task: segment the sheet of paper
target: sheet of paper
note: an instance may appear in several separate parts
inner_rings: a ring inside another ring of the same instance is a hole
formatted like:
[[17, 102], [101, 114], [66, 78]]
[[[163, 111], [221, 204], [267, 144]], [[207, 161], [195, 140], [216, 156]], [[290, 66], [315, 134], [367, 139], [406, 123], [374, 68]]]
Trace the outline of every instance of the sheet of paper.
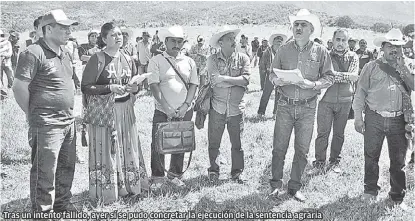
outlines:
[[145, 73], [141, 75], [137, 75], [133, 76], [129, 82], [129, 84], [134, 84], [134, 83], [138, 84], [145, 80], [146, 78], [152, 74], [151, 72], [149, 73]]
[[292, 70], [283, 70], [275, 68], [273, 68], [273, 72], [278, 76], [276, 77], [283, 79], [284, 81], [288, 81], [294, 83], [300, 82], [304, 81], [304, 79], [301, 73], [298, 69]]

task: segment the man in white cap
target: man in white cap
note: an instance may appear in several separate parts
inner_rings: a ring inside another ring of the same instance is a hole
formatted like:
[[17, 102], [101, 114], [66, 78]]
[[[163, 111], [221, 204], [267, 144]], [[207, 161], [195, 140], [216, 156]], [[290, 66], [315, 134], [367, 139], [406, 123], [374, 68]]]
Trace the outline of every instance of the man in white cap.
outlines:
[[219, 167], [217, 161], [222, 137], [226, 124], [231, 144], [231, 156], [232, 160], [231, 173], [231, 179], [236, 182], [243, 183], [241, 177], [244, 167], [244, 156], [241, 141], [244, 125], [244, 117], [245, 103], [243, 98], [249, 84], [250, 66], [250, 59], [246, 54], [235, 51], [236, 43], [235, 39], [241, 29], [231, 29], [225, 26], [222, 30], [211, 37], [210, 41], [210, 45], [216, 48], [220, 48], [219, 52], [210, 56], [207, 61], [208, 73], [212, 87], [211, 108], [209, 111], [208, 136], [210, 169], [208, 169], [210, 181], [214, 182], [217, 181], [219, 176]]
[[25, 113], [29, 124], [29, 144], [32, 149], [32, 167], [30, 173], [30, 196], [32, 204], [32, 210], [45, 212], [49, 211], [60, 212], [76, 209], [70, 201], [72, 196], [71, 189], [75, 169], [76, 151], [76, 135], [73, 111], [74, 105], [74, 89], [72, 64], [70, 58], [70, 53], [64, 46], [69, 39], [71, 25], [77, 25], [76, 21], [69, 19], [61, 9], [51, 11], [44, 15], [40, 24], [44, 36], [20, 54], [19, 60], [17, 65], [13, 89], [16, 102]]
[[[147, 78], [155, 101], [155, 110], [153, 118], [151, 154], [151, 161], [152, 179], [155, 184], [152, 188], [157, 188], [161, 186], [164, 175], [164, 156], [156, 152], [156, 142], [155, 137], [157, 129], [157, 124], [163, 122], [179, 120], [190, 121], [193, 115], [193, 111], [192, 102], [194, 98], [199, 81], [197, 74], [197, 68], [193, 59], [180, 53], [184, 43], [185, 37], [182, 26], [173, 26], [167, 29], [160, 30], [159, 36], [161, 41], [165, 42], [166, 51], [161, 54], [157, 55], [150, 59], [148, 68], [148, 72], [153, 73]], [[183, 165], [184, 154], [172, 154], [170, 164], [169, 172], [167, 176], [171, 182], [177, 186], [181, 187], [185, 186], [184, 182], [181, 180]]]
[[[283, 34], [274, 34], [270, 36], [269, 42], [271, 42], [272, 46], [267, 49], [262, 56], [260, 65], [260, 69], [261, 69], [265, 70], [265, 74], [264, 79], [265, 83], [263, 92], [261, 96], [259, 107], [257, 112], [259, 117], [263, 117], [265, 114], [266, 108], [270, 97], [273, 90], [274, 90], [274, 86], [269, 79], [269, 74], [271, 70], [272, 59], [273, 60], [274, 59], [277, 52], [279, 48], [282, 44], [284, 44], [287, 39], [287, 36]], [[276, 103], [275, 101], [273, 114], [275, 118], [276, 108]], [[275, 100], [276, 102], [278, 99], [278, 92], [276, 92], [275, 95]]]
[[[342, 172], [339, 166], [341, 158], [340, 156], [344, 141], [344, 133], [352, 103], [354, 89], [352, 83], [358, 81], [359, 59], [356, 53], [348, 50], [347, 40], [349, 35], [347, 29], [337, 29], [333, 35], [333, 48], [330, 54], [333, 66], [335, 78], [335, 83], [328, 88], [318, 105], [317, 118], [317, 136], [315, 142], [315, 156], [316, 160], [313, 163], [314, 169], [308, 174], [316, 174], [332, 170], [336, 173]], [[331, 144], [329, 163], [327, 168], [325, 168], [326, 162], [326, 154], [329, 136], [333, 128], [333, 136]]]
[[[355, 112], [355, 127], [356, 131], [364, 135], [364, 148], [365, 164], [364, 187], [363, 199], [368, 200], [375, 200], [380, 189], [378, 185], [379, 173], [379, 167], [378, 163], [384, 139], [386, 137], [388, 144], [390, 163], [390, 182], [391, 188], [389, 192], [389, 196], [392, 201], [397, 204], [401, 204], [404, 198], [406, 190], [406, 177], [404, 169], [408, 141], [405, 136], [405, 124], [413, 121], [413, 108], [411, 104], [410, 94], [414, 89], [414, 76], [403, 56], [402, 47], [406, 43], [403, 39], [403, 35], [399, 29], [392, 29], [385, 36], [379, 37], [374, 40], [374, 45], [381, 48], [384, 53], [382, 57], [366, 64], [362, 69], [353, 103], [353, 108]], [[362, 112], [365, 111], [365, 118], [363, 119]], [[407, 206], [403, 204], [400, 206], [405, 209]]]
[[294, 40], [288, 42], [282, 46], [277, 52], [272, 64], [272, 69], [293, 70], [290, 74], [298, 76], [301, 75], [303, 79], [293, 82], [278, 78], [276, 74], [270, 74], [270, 81], [276, 86], [280, 97], [277, 103], [277, 108], [274, 135], [272, 165], [272, 178], [270, 182], [272, 190], [271, 196], [278, 196], [282, 191], [282, 182], [285, 157], [293, 128], [295, 131], [295, 142], [294, 146], [295, 152], [291, 172], [291, 178], [288, 183], [288, 193], [296, 199], [300, 201], [305, 201], [305, 196], [299, 191], [302, 186], [301, 179], [305, 168], [307, 164], [307, 157], [314, 127], [317, 97], [321, 89], [330, 87], [334, 82], [333, 70], [330, 56], [327, 49], [323, 45], [313, 42], [314, 38], [320, 36], [321, 32], [321, 26], [319, 18], [305, 9], [301, 9], [296, 16], [290, 16]]

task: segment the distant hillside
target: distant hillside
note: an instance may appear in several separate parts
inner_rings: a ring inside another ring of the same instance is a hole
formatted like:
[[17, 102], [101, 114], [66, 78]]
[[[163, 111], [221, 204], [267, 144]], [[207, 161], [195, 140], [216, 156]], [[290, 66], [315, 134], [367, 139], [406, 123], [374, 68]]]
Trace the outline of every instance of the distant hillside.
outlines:
[[131, 27], [156, 27], [177, 24], [197, 26], [197, 25], [248, 24], [288, 24], [288, 15], [293, 14], [300, 8], [308, 8], [319, 15], [323, 23], [327, 24], [338, 16], [348, 15], [361, 26], [369, 27], [376, 22], [392, 23], [400, 25], [410, 23], [414, 17], [414, 2], [194, 2], [77, 2], [15, 2], [1, 1], [1, 20], [2, 28], [9, 29], [13, 28], [20, 31], [32, 29], [33, 20], [37, 17], [52, 9], [63, 8], [68, 16], [78, 20], [81, 25], [77, 29], [97, 28], [105, 22], [113, 20]]

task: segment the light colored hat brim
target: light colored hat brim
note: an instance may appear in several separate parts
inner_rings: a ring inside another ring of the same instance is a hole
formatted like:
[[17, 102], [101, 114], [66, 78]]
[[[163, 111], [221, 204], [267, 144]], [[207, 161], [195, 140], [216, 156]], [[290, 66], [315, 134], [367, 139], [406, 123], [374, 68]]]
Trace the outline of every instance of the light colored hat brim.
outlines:
[[239, 34], [241, 30], [242, 29], [228, 29], [230, 30], [225, 30], [217, 33], [212, 36], [209, 42], [210, 46], [214, 47], [215, 48], [219, 48], [220, 46], [218, 42], [221, 37], [225, 35], [230, 33], [234, 33], [235, 35], [235, 36]]
[[180, 38], [185, 39], [185, 37], [184, 32], [172, 32], [168, 29], [163, 29], [159, 31], [159, 34], [158, 34], [161, 41], [165, 42], [165, 39], [169, 37], [172, 38]]
[[271, 43], [272, 45], [272, 43], [277, 36], [279, 36], [283, 38], [282, 44], [283, 43], [285, 43], [288, 37], [286, 35], [282, 34], [274, 34], [270, 36], [269, 41]]
[[322, 28], [320, 20], [317, 15], [309, 14], [311, 15], [299, 16], [289, 16], [290, 23], [292, 28], [294, 29], [293, 23], [296, 21], [306, 21], [312, 24], [314, 29], [314, 32], [311, 34], [310, 39], [321, 38], [322, 30]]
[[395, 40], [388, 39], [385, 37], [377, 37], [379, 38], [375, 38], [373, 42], [375, 46], [380, 47], [381, 47], [383, 42], [387, 42], [393, 45], [400, 46], [402, 46], [406, 44], [406, 41], [402, 40], [397, 40], [393, 39]]

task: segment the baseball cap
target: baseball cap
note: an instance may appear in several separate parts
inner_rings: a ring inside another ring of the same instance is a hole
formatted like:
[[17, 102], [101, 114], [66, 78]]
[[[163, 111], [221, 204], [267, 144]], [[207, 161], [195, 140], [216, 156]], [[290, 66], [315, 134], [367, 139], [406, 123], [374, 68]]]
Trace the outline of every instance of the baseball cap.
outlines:
[[65, 26], [76, 25], [80, 24], [77, 21], [69, 19], [63, 11], [64, 10], [58, 9], [57, 9], [49, 12], [43, 16], [40, 25], [42, 27], [46, 25], [57, 23], [58, 24], [64, 25]]

